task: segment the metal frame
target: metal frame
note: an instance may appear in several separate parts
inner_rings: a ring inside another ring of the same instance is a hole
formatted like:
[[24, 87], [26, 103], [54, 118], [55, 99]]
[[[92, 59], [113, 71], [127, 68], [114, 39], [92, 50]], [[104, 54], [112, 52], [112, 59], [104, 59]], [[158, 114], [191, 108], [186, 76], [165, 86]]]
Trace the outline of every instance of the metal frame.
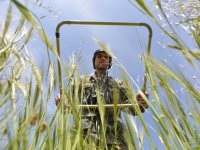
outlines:
[[[145, 27], [147, 28], [149, 32], [148, 45], [146, 52], [146, 55], [149, 56], [150, 56], [151, 43], [152, 39], [152, 29], [150, 25], [146, 23], [140, 22], [141, 23], [133, 22], [109, 22], [91, 21], [63, 21], [59, 23], [56, 28], [56, 38], [57, 52], [59, 57], [58, 60], [58, 67], [59, 81], [60, 91], [60, 95], [62, 95], [62, 82], [63, 82], [62, 78], [61, 63], [59, 59], [60, 57], [60, 34], [59, 29], [60, 31], [61, 26], [66, 25], [95, 25], [118, 26], [140, 26]], [[145, 64], [144, 81], [143, 88], [143, 92], [147, 91], [146, 90], [147, 78], [146, 74], [148, 69], [146, 65]], [[128, 107], [132, 106], [132, 104], [117, 104], [117, 107]], [[100, 105], [79, 105], [82, 107], [90, 107], [95, 108], [93, 107], [97, 107]], [[111, 104], [107, 104], [103, 106], [107, 108], [115, 107]], [[70, 107], [69, 105], [68, 107]]]

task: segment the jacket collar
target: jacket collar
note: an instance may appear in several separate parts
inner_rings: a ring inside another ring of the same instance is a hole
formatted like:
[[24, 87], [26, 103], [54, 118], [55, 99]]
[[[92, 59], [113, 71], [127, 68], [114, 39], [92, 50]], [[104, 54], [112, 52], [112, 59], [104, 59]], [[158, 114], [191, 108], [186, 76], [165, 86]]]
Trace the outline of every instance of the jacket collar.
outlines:
[[103, 74], [102, 75], [102, 76], [97, 77], [97, 76], [96, 72], [94, 72], [90, 74], [90, 80], [95, 79], [95, 80], [100, 79], [105, 79], [107, 72]]

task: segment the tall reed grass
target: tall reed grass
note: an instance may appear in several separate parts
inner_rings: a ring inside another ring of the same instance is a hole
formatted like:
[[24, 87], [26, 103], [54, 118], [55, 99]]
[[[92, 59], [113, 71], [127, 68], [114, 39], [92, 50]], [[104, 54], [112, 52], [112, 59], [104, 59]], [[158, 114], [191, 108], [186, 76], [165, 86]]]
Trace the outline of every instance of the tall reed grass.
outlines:
[[[63, 75], [67, 82], [63, 92], [67, 96], [71, 103], [71, 107], [65, 110], [64, 101], [60, 104], [55, 112], [49, 117], [47, 113], [47, 107], [55, 89], [58, 84], [56, 67], [56, 63], [49, 58], [48, 69], [39, 68], [31, 57], [27, 53], [26, 46], [29, 42], [32, 36], [33, 32], [37, 32], [48, 47], [48, 53], [52, 53], [56, 58], [60, 60], [54, 47], [46, 35], [38, 20], [27, 7], [15, 0], [9, 2], [6, 19], [0, 33], [0, 109], [0, 113], [1, 148], [6, 149], [86, 149], [89, 145], [91, 149], [106, 149], [102, 143], [98, 147], [92, 140], [88, 143], [82, 138], [81, 123], [81, 114], [82, 110], [79, 106], [80, 102], [78, 97], [78, 79], [76, 80], [75, 91], [75, 96], [71, 90], [71, 80], [79, 75], [78, 63], [72, 58], [70, 64], [63, 66], [64, 71]], [[160, 145], [153, 139], [153, 135], [156, 135], [158, 140], [165, 149], [200, 149], [200, 104], [200, 94], [199, 89], [195, 87], [194, 83], [180, 70], [176, 66], [170, 67], [165, 63], [152, 57], [144, 57], [143, 59], [148, 67], [148, 75], [149, 79], [148, 86], [148, 90], [150, 94], [150, 99], [148, 100], [139, 88], [137, 92], [133, 90], [126, 74], [126, 70], [119, 64], [122, 78], [127, 85], [130, 98], [132, 98], [132, 104], [138, 114], [139, 123], [127, 115], [124, 116], [124, 122], [127, 128], [126, 138], [128, 143], [129, 149], [142, 149], [147, 145], [152, 149], [160, 149]], [[170, 28], [165, 28], [154, 15], [148, 7], [145, 1], [138, 0], [134, 2], [128, 1], [132, 4], [137, 5], [137, 8], [155, 22], [174, 43], [169, 45], [169, 47], [179, 51], [191, 65], [191, 68], [199, 73], [198, 68], [195, 62], [199, 63], [199, 46], [200, 41], [199, 30], [200, 26], [199, 21], [199, 16], [192, 18], [186, 17], [178, 23], [183, 22], [192, 26], [190, 34], [198, 46], [196, 50], [190, 49], [188, 45], [183, 41], [170, 22], [163, 7], [165, 3], [157, 0], [155, 3], [160, 13], [166, 21]], [[147, 113], [154, 125], [152, 126], [145, 120], [135, 104], [135, 92], [141, 93], [149, 106]], [[13, 14], [13, 7], [17, 8], [21, 14], [21, 17], [14, 33], [10, 34]], [[104, 119], [105, 109], [101, 104], [99, 108], [103, 125], [104, 132], [99, 135], [104, 142], [105, 140], [105, 130], [106, 123]], [[178, 94], [173, 86], [174, 84], [179, 85], [185, 89], [186, 93], [182, 95]], [[71, 113], [74, 114], [73, 124], [76, 128], [76, 136], [71, 130], [71, 121], [72, 123]], [[195, 5], [188, 5], [191, 7], [199, 8], [199, 2]], [[27, 71], [30, 76], [25, 78]], [[29, 28], [26, 27], [26, 23], [30, 24]], [[102, 42], [100, 46], [106, 47]], [[24, 28], [27, 29], [24, 35]]]

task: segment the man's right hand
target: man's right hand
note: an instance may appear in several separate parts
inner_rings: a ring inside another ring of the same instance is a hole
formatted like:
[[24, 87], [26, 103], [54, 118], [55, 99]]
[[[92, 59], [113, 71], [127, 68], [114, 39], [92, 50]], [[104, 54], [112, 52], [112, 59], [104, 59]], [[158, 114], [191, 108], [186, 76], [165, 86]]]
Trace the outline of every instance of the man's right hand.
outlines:
[[[57, 94], [55, 98], [55, 103], [57, 107], [61, 101], [61, 97], [60, 94]], [[64, 96], [64, 105], [66, 106], [68, 102], [67, 98], [68, 97]]]
[[61, 100], [60, 94], [57, 94], [55, 98], [55, 103], [57, 107], [60, 102]]

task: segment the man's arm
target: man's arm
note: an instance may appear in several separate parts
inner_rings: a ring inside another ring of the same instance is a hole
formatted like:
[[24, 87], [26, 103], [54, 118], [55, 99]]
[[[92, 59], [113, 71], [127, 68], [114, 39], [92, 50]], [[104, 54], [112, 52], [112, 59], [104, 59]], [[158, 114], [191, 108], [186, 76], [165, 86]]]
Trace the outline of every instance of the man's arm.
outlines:
[[[68, 91], [68, 94], [71, 93], [72, 99], [69, 97], [67, 99], [67, 95], [63, 94], [64, 98], [63, 97], [64, 101], [64, 105], [66, 109], [68, 104], [69, 106], [71, 102], [72, 103], [73, 103], [77, 93], [78, 96], [80, 100], [81, 98], [81, 90], [83, 85], [82, 81], [84, 78], [84, 81], [86, 77], [85, 76], [81, 76], [81, 77], [76, 78], [76, 80], [73, 80], [70, 85], [70, 87]], [[61, 95], [59, 94], [57, 94], [55, 98], [55, 105], [58, 106], [60, 104], [61, 100]]]
[[[122, 103], [125, 103], [130, 104], [131, 102], [131, 101], [128, 95], [128, 88], [127, 90], [126, 86], [123, 81], [119, 80], [118, 81], [118, 85], [120, 89], [120, 99]], [[142, 113], [148, 108], [148, 105], [144, 99], [141, 94], [137, 93], [136, 95], [136, 99], [137, 103], [138, 104], [140, 109]], [[133, 114], [131, 115], [136, 115], [136, 113], [133, 107], [129, 108], [124, 110], [124, 111]], [[149, 93], [145, 92], [144, 94], [147, 98], [148, 99], [149, 97]]]

